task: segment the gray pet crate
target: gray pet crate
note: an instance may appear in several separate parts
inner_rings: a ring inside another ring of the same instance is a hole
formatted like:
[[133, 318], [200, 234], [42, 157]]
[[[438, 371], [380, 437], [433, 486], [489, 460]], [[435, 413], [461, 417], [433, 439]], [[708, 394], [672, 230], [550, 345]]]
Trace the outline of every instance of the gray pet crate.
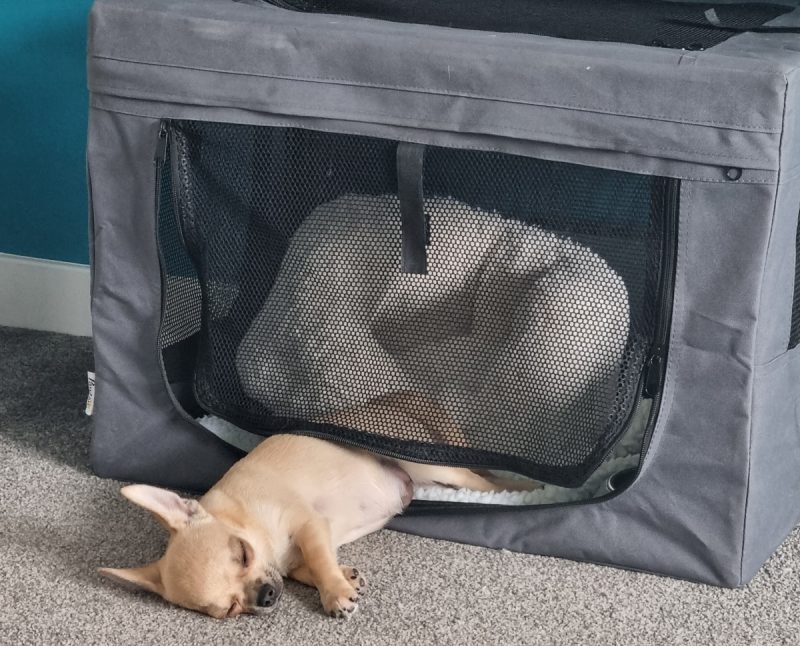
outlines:
[[[579, 487], [609, 455], [641, 408], [650, 409], [638, 467], [607, 496], [570, 504], [513, 507], [416, 502], [392, 527], [426, 536], [607, 564], [727, 586], [745, 584], [796, 524], [800, 505], [800, 301], [798, 211], [800, 207], [800, 13], [793, 4], [567, 0], [192, 0], [97, 0], [91, 14], [89, 61], [91, 104], [87, 163], [91, 196], [92, 308], [97, 385], [91, 463], [99, 475], [198, 491], [206, 489], [242, 454], [195, 421], [208, 412], [255, 433], [302, 432], [414, 460], [509, 470], [564, 487]], [[402, 419], [374, 416], [368, 429], [325, 423], [324, 415], [373, 402], [401, 401]], [[418, 423], [447, 419], [432, 435], [418, 434]]]

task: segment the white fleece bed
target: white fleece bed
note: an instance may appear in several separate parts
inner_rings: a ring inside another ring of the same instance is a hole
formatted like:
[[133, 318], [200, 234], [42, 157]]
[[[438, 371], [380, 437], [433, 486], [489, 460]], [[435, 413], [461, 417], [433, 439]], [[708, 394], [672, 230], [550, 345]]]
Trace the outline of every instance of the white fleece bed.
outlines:
[[[437, 486], [415, 487], [414, 499], [418, 500], [507, 505], [535, 505], [586, 500], [604, 495], [609, 492], [608, 481], [610, 476], [638, 465], [643, 436], [650, 409], [649, 401], [644, 400], [639, 406], [627, 431], [619, 441], [613, 452], [590, 477], [585, 484], [577, 488], [566, 488], [548, 485], [534, 491], [489, 493], [463, 489], [458, 490]], [[247, 452], [251, 450], [265, 438], [244, 430], [220, 418], [210, 415], [198, 419], [199, 423], [215, 435], [227, 443]]]
[[[355, 407], [394, 393], [409, 392], [437, 403], [461, 429], [481, 429], [482, 448], [502, 454], [512, 441], [536, 460], [546, 445], [550, 455], [574, 451], [577, 445], [590, 451], [586, 436], [593, 434], [572, 411], [593, 410], [598, 402], [606, 402], [619, 380], [630, 331], [629, 297], [624, 280], [603, 258], [587, 246], [543, 228], [443, 197], [425, 199], [425, 212], [430, 224], [427, 274], [409, 274], [398, 271], [401, 244], [400, 205], [395, 195], [347, 195], [315, 207], [293, 234], [273, 285], [237, 348], [236, 369], [244, 394], [278, 416], [306, 420]], [[392, 432], [404, 438], [414, 431], [399, 426]]]

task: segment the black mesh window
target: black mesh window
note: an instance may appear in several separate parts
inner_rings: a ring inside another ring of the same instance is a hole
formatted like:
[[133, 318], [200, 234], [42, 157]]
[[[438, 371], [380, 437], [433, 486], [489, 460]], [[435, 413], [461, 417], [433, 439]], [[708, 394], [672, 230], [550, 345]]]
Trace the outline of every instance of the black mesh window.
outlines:
[[426, 24], [464, 29], [535, 34], [575, 40], [605, 41], [694, 50], [712, 47], [740, 32], [754, 29], [789, 11], [792, 7], [777, 3], [728, 3], [674, 2], [667, 0], [259, 0], [299, 11], [357, 16], [406, 23]]
[[[200, 327], [194, 384], [197, 400], [205, 409], [259, 433], [295, 431], [331, 437], [382, 453], [423, 461], [515, 470], [538, 479], [569, 486], [577, 485], [589, 475], [619, 436], [639, 399], [641, 375], [656, 330], [667, 180], [498, 153], [425, 147], [420, 186], [426, 230], [426, 274], [401, 271], [403, 232], [398, 184], [398, 144], [394, 141], [297, 129], [179, 122], [172, 127], [175, 193], [180, 233], [160, 226], [168, 283], [162, 337], [165, 346]], [[187, 251], [199, 281], [185, 263]]]
[[789, 345], [789, 349], [795, 348], [800, 342], [800, 222], [799, 220], [796, 232], [796, 241], [795, 250], [796, 254], [795, 263], [795, 274], [793, 300]]

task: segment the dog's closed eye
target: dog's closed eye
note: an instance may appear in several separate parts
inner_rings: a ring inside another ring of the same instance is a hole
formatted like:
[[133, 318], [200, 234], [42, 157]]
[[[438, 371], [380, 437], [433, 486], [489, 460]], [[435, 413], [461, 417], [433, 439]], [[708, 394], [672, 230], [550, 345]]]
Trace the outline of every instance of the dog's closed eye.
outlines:
[[245, 539], [238, 539], [235, 549], [235, 557], [245, 571], [251, 566], [255, 559], [253, 548]]
[[254, 550], [247, 540], [234, 536], [230, 536], [229, 548], [231, 551], [231, 556], [232, 560], [240, 565], [243, 571], [247, 571], [253, 563], [255, 559]]

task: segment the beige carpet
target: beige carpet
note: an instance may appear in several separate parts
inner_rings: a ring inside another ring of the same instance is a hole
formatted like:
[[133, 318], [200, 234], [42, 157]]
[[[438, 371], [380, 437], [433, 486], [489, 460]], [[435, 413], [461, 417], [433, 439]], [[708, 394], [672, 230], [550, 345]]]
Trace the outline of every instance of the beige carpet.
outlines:
[[289, 583], [278, 610], [267, 618], [242, 617], [225, 623], [172, 607], [155, 598], [122, 589], [95, 574], [95, 567], [136, 565], [159, 555], [165, 536], [150, 518], [117, 495], [119, 483], [95, 478], [86, 467], [90, 427], [82, 413], [85, 394], [85, 372], [92, 365], [88, 339], [0, 328], [0, 589], [0, 645], [152, 645], [248, 644], [310, 646], [330, 644], [473, 645], [515, 644], [575, 646], [758, 645], [800, 645], [800, 534], [797, 530], [746, 589], [727, 590], [585, 564], [437, 542], [384, 530], [342, 550], [342, 561], [356, 565], [370, 578], [370, 589], [358, 614], [347, 623], [322, 615], [315, 591]]

